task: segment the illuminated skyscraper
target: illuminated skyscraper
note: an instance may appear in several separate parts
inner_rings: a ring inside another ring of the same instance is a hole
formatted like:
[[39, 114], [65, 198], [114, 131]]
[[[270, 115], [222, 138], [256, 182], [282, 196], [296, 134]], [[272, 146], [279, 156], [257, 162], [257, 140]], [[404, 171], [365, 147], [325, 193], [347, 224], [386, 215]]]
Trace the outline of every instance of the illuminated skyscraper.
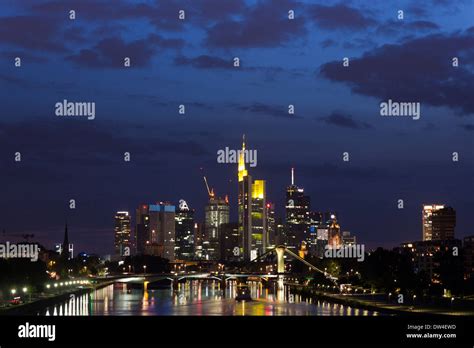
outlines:
[[274, 247], [276, 243], [276, 228], [275, 211], [275, 207], [274, 203], [268, 203], [266, 204], [267, 210], [267, 249], [270, 248]]
[[287, 187], [286, 198], [286, 228], [287, 240], [286, 240], [288, 248], [298, 249], [303, 241], [306, 241], [307, 236], [309, 236], [310, 214], [310, 197], [305, 195], [304, 194], [304, 189], [299, 187], [294, 184], [294, 170], [292, 167], [291, 176], [291, 185]]
[[250, 260], [251, 256], [252, 242], [251, 236], [252, 230], [252, 218], [251, 211], [252, 205], [251, 201], [252, 185], [252, 177], [248, 173], [245, 166], [245, 137], [244, 135], [241, 154], [239, 154], [238, 167], [238, 213], [239, 233], [241, 240], [241, 254], [245, 260]]
[[168, 203], [161, 202], [157, 204], [142, 205], [137, 209], [135, 235], [136, 247], [137, 253], [158, 256], [165, 258], [171, 261], [175, 261], [175, 206]]
[[267, 225], [267, 217], [266, 194], [266, 184], [265, 180], [255, 180], [252, 185], [251, 221], [252, 226], [251, 243], [251, 260], [266, 252], [267, 244], [268, 246]]
[[210, 198], [208, 203], [205, 208], [205, 220], [204, 237], [202, 250], [203, 258], [209, 260], [219, 260], [221, 256], [220, 255], [221, 247], [220, 249], [221, 230], [222, 224], [229, 224], [229, 205], [228, 198], [216, 198], [213, 194]]
[[245, 260], [252, 260], [265, 252], [268, 244], [267, 223], [266, 188], [266, 184], [265, 180], [256, 180], [252, 183], [252, 178], [246, 169], [245, 162], [246, 157], [245, 135], [243, 139], [242, 149], [239, 154], [238, 169], [238, 201], [239, 233], [241, 240], [241, 254]]
[[454, 233], [456, 222], [456, 213], [454, 209], [450, 207], [445, 207], [445, 205], [433, 204], [428, 205], [423, 205], [422, 215], [423, 241], [434, 240], [443, 240], [454, 239]]
[[130, 256], [131, 249], [130, 236], [131, 238], [130, 221], [130, 217], [129, 212], [125, 211], [118, 211], [115, 216], [114, 243], [115, 251], [115, 255], [122, 257], [126, 256]]
[[181, 260], [190, 260], [194, 259], [195, 252], [194, 251], [194, 209], [190, 209], [187, 204], [185, 200], [180, 200], [178, 206], [176, 210], [175, 219], [175, 255], [176, 259]]

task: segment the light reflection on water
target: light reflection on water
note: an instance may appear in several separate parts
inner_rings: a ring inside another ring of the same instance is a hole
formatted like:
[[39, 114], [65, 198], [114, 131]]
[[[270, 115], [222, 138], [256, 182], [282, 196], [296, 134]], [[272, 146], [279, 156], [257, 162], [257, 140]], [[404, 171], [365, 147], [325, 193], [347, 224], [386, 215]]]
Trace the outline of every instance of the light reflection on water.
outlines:
[[141, 289], [128, 289], [126, 284], [120, 283], [102, 288], [91, 293], [73, 297], [70, 300], [46, 309], [39, 315], [68, 316], [111, 315], [222, 315], [230, 316], [237, 315], [254, 315], [258, 316], [289, 315], [304, 316], [308, 315], [337, 316], [365, 316], [378, 315], [378, 313], [362, 309], [353, 308], [348, 306], [305, 298], [297, 294], [291, 293], [288, 287], [275, 285], [266, 288], [259, 282], [247, 282], [250, 288], [253, 301], [245, 302], [235, 302], [236, 292], [236, 281], [228, 281], [226, 289], [221, 290], [218, 281], [195, 281], [179, 284], [179, 289], [175, 291], [171, 288], [159, 289], [150, 289], [146, 292]]

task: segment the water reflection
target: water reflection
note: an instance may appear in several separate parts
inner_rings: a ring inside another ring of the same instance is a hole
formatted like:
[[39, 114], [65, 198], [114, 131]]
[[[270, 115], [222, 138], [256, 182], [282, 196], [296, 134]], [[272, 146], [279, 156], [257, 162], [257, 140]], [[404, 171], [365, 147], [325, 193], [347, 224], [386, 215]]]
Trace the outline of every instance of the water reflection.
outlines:
[[88, 294], [72, 296], [69, 300], [55, 306], [46, 308], [40, 315], [67, 316], [112, 315], [218, 315], [222, 316], [245, 315], [267, 316], [280, 315], [299, 315], [361, 316], [376, 315], [378, 313], [337, 304], [306, 298], [291, 292], [289, 288], [281, 282], [272, 283], [267, 287], [260, 282], [248, 282], [253, 301], [247, 302], [235, 302], [237, 287], [236, 281], [228, 281], [224, 290], [218, 281], [194, 280], [179, 284], [177, 291], [171, 288], [157, 289], [150, 288], [149, 284], [144, 284], [145, 289], [135, 289], [128, 286], [124, 283], [119, 283], [105, 287]]

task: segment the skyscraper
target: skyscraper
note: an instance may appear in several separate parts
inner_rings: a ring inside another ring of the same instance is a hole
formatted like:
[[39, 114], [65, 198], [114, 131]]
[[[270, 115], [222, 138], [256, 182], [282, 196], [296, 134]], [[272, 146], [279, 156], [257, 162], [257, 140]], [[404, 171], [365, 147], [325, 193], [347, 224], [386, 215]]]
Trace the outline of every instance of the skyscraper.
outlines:
[[266, 184], [265, 180], [256, 180], [253, 182], [251, 176], [246, 169], [245, 163], [245, 159], [248, 158], [244, 136], [243, 138], [242, 149], [239, 154], [238, 167], [238, 213], [239, 233], [241, 240], [241, 254], [245, 260], [252, 260], [265, 252], [268, 244], [266, 193]]
[[239, 155], [238, 166], [238, 215], [239, 233], [241, 240], [241, 254], [245, 260], [250, 260], [251, 256], [252, 242], [251, 234], [252, 232], [252, 217], [251, 213], [252, 207], [251, 197], [252, 189], [252, 178], [248, 173], [245, 166], [245, 136], [243, 136], [242, 150]]
[[223, 198], [215, 197], [211, 195], [208, 203], [205, 208], [205, 217], [204, 234], [203, 249], [202, 251], [204, 259], [211, 260], [220, 260], [220, 253], [221, 225], [229, 223], [229, 203], [227, 197]]
[[161, 202], [157, 204], [142, 205], [137, 209], [136, 220], [135, 236], [137, 253], [158, 256], [165, 258], [171, 261], [175, 261], [175, 206], [168, 203]]
[[118, 211], [115, 216], [114, 243], [115, 255], [121, 257], [130, 255], [131, 248], [130, 237], [130, 217], [129, 212], [125, 211]]
[[306, 236], [309, 235], [310, 215], [310, 197], [304, 194], [304, 189], [295, 185], [294, 180], [294, 168], [291, 169], [291, 185], [287, 187], [286, 196], [286, 222], [287, 228], [286, 232], [287, 236], [287, 247], [294, 249], [298, 249], [302, 242], [306, 240]]
[[240, 260], [239, 239], [239, 231], [237, 223], [229, 223], [221, 225], [221, 231], [220, 238], [221, 236], [220, 245], [221, 250], [220, 255], [220, 261], [236, 261]]
[[251, 260], [266, 252], [267, 244], [268, 246], [267, 225], [267, 217], [266, 194], [266, 184], [265, 180], [255, 180], [252, 185], [251, 210], [251, 223], [252, 227], [251, 240]]
[[266, 204], [267, 212], [267, 249], [270, 248], [274, 247], [276, 244], [276, 228], [275, 211], [275, 207], [274, 203], [268, 203]]
[[181, 260], [190, 260], [194, 259], [194, 209], [190, 209], [187, 204], [185, 200], [180, 200], [175, 215], [175, 255], [176, 259]]
[[445, 207], [445, 205], [433, 204], [424, 204], [422, 211], [422, 225], [423, 241], [434, 240], [445, 240], [454, 238], [454, 231], [456, 223], [456, 213], [454, 209], [450, 207]]

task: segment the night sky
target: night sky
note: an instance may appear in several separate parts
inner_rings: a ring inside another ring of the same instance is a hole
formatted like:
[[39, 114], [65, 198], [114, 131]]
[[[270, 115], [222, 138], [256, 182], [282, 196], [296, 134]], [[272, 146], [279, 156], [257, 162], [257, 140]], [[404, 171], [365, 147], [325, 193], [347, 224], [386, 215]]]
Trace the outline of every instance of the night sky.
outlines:
[[[217, 150], [226, 148], [239, 149], [244, 132], [248, 148], [258, 150], [258, 167], [248, 169], [255, 179], [267, 179], [268, 199], [276, 203], [278, 214], [282, 217], [286, 187], [290, 182], [290, 167], [295, 166], [296, 183], [311, 196], [313, 210], [338, 211], [342, 230], [349, 230], [370, 247], [393, 247], [404, 241], [421, 239], [421, 204], [426, 203], [445, 203], [457, 209], [456, 237], [473, 234], [474, 188], [474, 2], [441, 0], [393, 1], [246, 1], [242, 0], [76, 1], [0, 0], [0, 228], [12, 234], [31, 233], [48, 247], [62, 240], [65, 219], [69, 224], [70, 238], [77, 251], [111, 253], [113, 246], [114, 213], [118, 210], [134, 211], [137, 204], [185, 199], [202, 222], [207, 193], [202, 177], [204, 173], [218, 195], [229, 194], [233, 221], [237, 218], [237, 165], [217, 163]], [[389, 99], [421, 103], [421, 119], [380, 116], [380, 103]], [[62, 100], [96, 102], [96, 118], [55, 116], [55, 105]], [[131, 67], [123, 67], [123, 57], [131, 57]], [[342, 58], [350, 57], [350, 68], [342, 67]], [[69, 199], [76, 199], [76, 210], [69, 210]], [[342, 161], [342, 152], [350, 152], [350, 162]], [[240, 57], [241, 67], [233, 67], [233, 57]], [[14, 162], [14, 152], [21, 152], [22, 162]], [[452, 67], [452, 57], [459, 57], [459, 68]], [[288, 115], [288, 104], [295, 105], [295, 115]], [[404, 210], [397, 209], [397, 199], [404, 199]], [[187, 107], [184, 115], [177, 113], [180, 103]], [[177, 19], [180, 9], [185, 10], [185, 21]], [[288, 20], [288, 10], [295, 10], [295, 20]], [[124, 162], [124, 152], [131, 152], [131, 162]], [[452, 152], [459, 152], [459, 162], [452, 162]], [[69, 10], [76, 10], [76, 20], [69, 19]], [[21, 57], [21, 67], [15, 67], [14, 57]], [[397, 19], [398, 10], [404, 10], [404, 20]]]

